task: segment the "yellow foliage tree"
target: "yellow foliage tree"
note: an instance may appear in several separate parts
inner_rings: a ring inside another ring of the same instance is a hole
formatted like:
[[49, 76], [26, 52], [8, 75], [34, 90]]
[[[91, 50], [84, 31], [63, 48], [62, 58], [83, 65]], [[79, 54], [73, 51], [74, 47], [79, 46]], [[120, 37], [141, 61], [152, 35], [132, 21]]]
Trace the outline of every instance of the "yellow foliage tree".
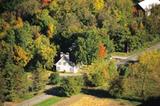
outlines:
[[110, 85], [110, 81], [111, 81], [116, 77], [118, 76], [118, 73], [115, 66], [114, 61], [110, 61], [106, 62], [106, 60], [100, 59], [101, 60], [97, 60], [89, 66], [87, 72], [86, 70], [86, 75], [87, 75], [89, 82], [90, 80], [92, 84], [96, 86], [100, 86], [103, 85], [107, 86], [108, 89]]
[[22, 48], [20, 46], [14, 45], [14, 62], [15, 60], [16, 64], [19, 64], [23, 66], [27, 65], [27, 64], [31, 58], [31, 56], [29, 56], [29, 54]]
[[146, 65], [149, 69], [153, 71], [157, 70], [157, 66], [158, 68], [160, 64], [160, 53], [159, 52], [155, 50], [156, 51], [148, 52], [143, 53], [143, 55], [139, 56], [139, 60], [140, 64]]
[[125, 96], [140, 97], [141, 99], [145, 99], [149, 97], [156, 97], [160, 96], [160, 52], [158, 51], [150, 51], [152, 52], [147, 52], [142, 54], [139, 58], [139, 63], [131, 64], [129, 67], [129, 73], [123, 81], [123, 95]]
[[48, 38], [42, 35], [36, 39], [35, 42], [35, 47], [39, 56], [41, 57], [41, 61], [42, 59], [44, 64], [42, 65], [49, 67], [53, 65], [54, 58], [56, 54], [56, 47], [55, 46], [50, 44], [50, 42]]
[[103, 9], [105, 4], [104, 0], [93, 0], [93, 4], [96, 11], [97, 10], [98, 11]]
[[49, 24], [48, 27], [47, 34], [49, 38], [52, 38], [53, 36], [54, 31], [55, 33], [56, 28], [53, 24]]

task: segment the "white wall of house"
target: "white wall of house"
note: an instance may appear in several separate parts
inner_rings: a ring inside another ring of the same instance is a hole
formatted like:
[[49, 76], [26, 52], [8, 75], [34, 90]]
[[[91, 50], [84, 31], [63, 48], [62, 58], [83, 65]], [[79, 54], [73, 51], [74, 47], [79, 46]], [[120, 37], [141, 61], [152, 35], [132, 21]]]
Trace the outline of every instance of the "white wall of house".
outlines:
[[71, 72], [76, 73], [78, 70], [79, 69], [75, 66], [70, 65], [68, 62], [69, 61], [67, 61], [62, 57], [56, 64], [56, 70], [60, 72]]

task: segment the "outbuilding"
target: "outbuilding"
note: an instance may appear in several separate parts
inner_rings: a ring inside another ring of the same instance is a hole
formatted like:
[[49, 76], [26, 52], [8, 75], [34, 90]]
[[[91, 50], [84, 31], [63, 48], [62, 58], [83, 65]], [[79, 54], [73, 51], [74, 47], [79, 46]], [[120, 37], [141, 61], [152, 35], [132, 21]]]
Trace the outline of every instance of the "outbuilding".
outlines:
[[160, 0], [146, 0], [139, 2], [138, 5], [145, 13], [148, 17], [151, 13], [151, 11], [150, 11], [154, 6], [159, 5], [160, 5]]

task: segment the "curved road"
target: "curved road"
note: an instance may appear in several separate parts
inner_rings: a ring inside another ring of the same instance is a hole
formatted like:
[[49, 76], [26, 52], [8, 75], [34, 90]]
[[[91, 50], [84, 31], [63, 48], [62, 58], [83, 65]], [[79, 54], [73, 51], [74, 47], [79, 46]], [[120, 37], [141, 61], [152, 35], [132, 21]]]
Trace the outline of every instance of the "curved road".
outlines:
[[115, 56], [112, 56], [112, 59], [120, 60], [120, 62], [117, 62], [117, 65], [121, 64], [125, 64], [129, 62], [130, 61], [134, 62], [138, 61], [138, 57], [143, 53], [149, 51], [156, 50], [160, 49], [160, 42], [150, 47], [145, 49], [144, 51], [138, 52], [132, 55], [128, 56], [117, 56], [119, 55]]

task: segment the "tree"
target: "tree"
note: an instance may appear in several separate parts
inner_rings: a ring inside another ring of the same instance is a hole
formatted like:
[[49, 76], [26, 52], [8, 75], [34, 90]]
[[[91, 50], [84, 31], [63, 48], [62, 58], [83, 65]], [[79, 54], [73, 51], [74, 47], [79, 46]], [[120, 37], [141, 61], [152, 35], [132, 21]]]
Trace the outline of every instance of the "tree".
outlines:
[[97, 33], [93, 31], [89, 31], [84, 33], [83, 32], [82, 37], [78, 37], [78, 40], [76, 42], [76, 47], [77, 45], [76, 49], [78, 50], [75, 50], [75, 57], [77, 58], [77, 62], [82, 62], [84, 64], [91, 64], [97, 57], [98, 48], [99, 40]]
[[93, 5], [95, 10], [98, 11], [103, 9], [105, 4], [105, 1], [103, 0], [93, 0]]
[[54, 58], [56, 54], [56, 49], [55, 45], [51, 44], [50, 43], [49, 39], [43, 35], [40, 36], [40, 37], [36, 39], [34, 43], [35, 49], [35, 58], [36, 56], [39, 58], [36, 58], [38, 62], [39, 61], [43, 66], [44, 67], [50, 69], [52, 68], [54, 60]]
[[[160, 87], [159, 82], [160, 75], [159, 73], [160, 55], [158, 51], [154, 51], [152, 52], [147, 52], [140, 56], [139, 59], [139, 63], [134, 64], [129, 66], [129, 74], [124, 78], [123, 85], [123, 90], [122, 95], [128, 97], [135, 98], [146, 99], [150, 97], [158, 97], [160, 95], [159, 91]], [[150, 61], [151, 60], [153, 61]]]
[[0, 89], [0, 105], [3, 105], [1, 104], [5, 101], [5, 97], [4, 93], [5, 89], [5, 85], [4, 82], [5, 82], [2, 74], [2, 70], [0, 70], [0, 86], [1, 84]]
[[42, 0], [43, 3], [48, 3], [52, 0]]
[[31, 57], [24, 49], [19, 46], [16, 46], [15, 44], [14, 49], [14, 60], [17, 65], [22, 66], [26, 66], [29, 61], [30, 61]]
[[52, 84], [59, 84], [61, 80], [59, 73], [55, 72], [56, 73], [52, 73], [49, 77], [49, 83]]
[[[49, 15], [49, 11], [47, 9], [43, 9], [43, 10], [38, 11], [35, 16], [35, 24], [38, 24], [41, 28], [41, 30], [44, 34], [48, 34], [48, 36], [50, 39], [52, 35], [53, 37], [53, 33], [54, 34], [56, 30], [55, 31], [56, 27], [56, 21]], [[47, 32], [48, 31], [50, 32]]]
[[67, 96], [71, 96], [76, 94], [80, 92], [83, 85], [83, 81], [81, 77], [67, 77], [69, 78], [64, 78], [61, 85], [60, 84], [61, 90], [60, 92], [64, 95]]
[[106, 54], [106, 49], [103, 43], [101, 43], [99, 44], [98, 57], [103, 58], [105, 58]]
[[6, 64], [3, 70], [0, 72], [2, 77], [2, 80], [4, 80], [2, 87], [3, 87], [2, 93], [4, 97], [4, 100], [13, 101], [14, 101], [18, 98], [20, 98], [23, 94], [27, 92], [27, 87], [25, 83], [27, 79], [25, 78], [27, 78], [25, 72], [24, 74], [24, 70], [23, 67], [18, 66], [13, 64], [14, 63], [6, 63]]
[[86, 73], [85, 71], [86, 75], [85, 77], [87, 77], [85, 81], [86, 81], [87, 86], [97, 86], [95, 87], [106, 85], [108, 89], [110, 86], [110, 82], [118, 76], [118, 74], [117, 70], [113, 61], [107, 61], [103, 59], [99, 59], [101, 60], [98, 60], [93, 63], [92, 64], [88, 69]]
[[45, 75], [45, 71], [42, 66], [39, 62], [37, 62], [36, 66], [37, 70], [36, 68], [33, 72], [33, 83], [32, 87], [33, 85], [33, 90], [38, 93], [39, 91], [44, 89], [45, 87], [45, 83], [46, 85], [47, 79], [43, 76]]

